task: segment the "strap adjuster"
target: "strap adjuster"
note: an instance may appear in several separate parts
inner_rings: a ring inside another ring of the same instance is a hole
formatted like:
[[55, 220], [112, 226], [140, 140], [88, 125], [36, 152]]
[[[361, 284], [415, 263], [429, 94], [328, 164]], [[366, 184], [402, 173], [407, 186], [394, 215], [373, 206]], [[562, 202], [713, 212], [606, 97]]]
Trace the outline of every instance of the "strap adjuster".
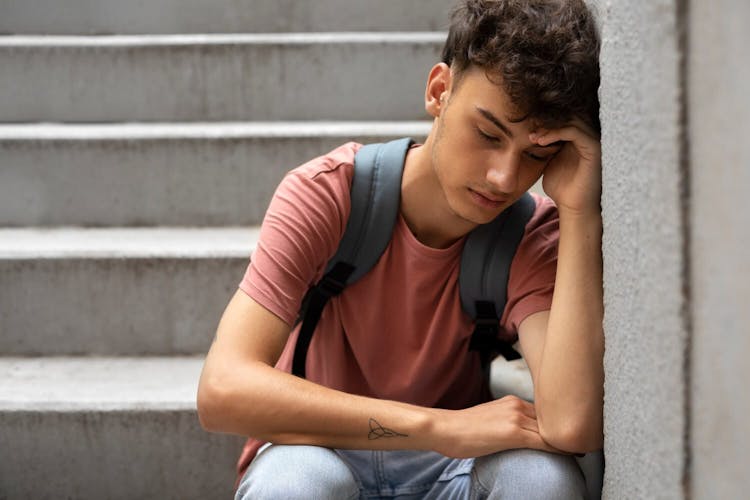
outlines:
[[484, 329], [488, 328], [499, 329], [499, 321], [497, 318], [489, 317], [479, 317], [474, 321], [476, 328], [480, 328]]
[[346, 285], [340, 281], [333, 278], [327, 275], [322, 278], [321, 280], [316, 286], [319, 292], [324, 295], [328, 298], [339, 295], [342, 292]]
[[339, 260], [329, 272], [325, 274], [315, 286], [318, 292], [327, 299], [340, 294], [347, 285], [347, 280], [354, 270], [354, 266], [348, 263]]

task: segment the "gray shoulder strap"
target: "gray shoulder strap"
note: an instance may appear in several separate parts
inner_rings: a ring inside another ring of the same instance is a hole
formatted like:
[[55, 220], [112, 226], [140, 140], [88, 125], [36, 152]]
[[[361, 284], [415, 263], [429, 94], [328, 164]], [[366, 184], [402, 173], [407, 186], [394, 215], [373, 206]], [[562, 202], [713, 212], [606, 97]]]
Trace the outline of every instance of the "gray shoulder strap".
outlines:
[[525, 193], [523, 196], [491, 222], [477, 227], [468, 237], [462, 252], [459, 279], [460, 295], [463, 309], [473, 319], [478, 319], [477, 302], [494, 303], [497, 318], [502, 317], [507, 298], [507, 287], [511, 263], [525, 231], [525, 226], [535, 211], [535, 202], [529, 193]]
[[350, 264], [355, 268], [344, 285], [352, 284], [369, 271], [376, 263], [390, 242], [400, 206], [400, 196], [403, 167], [406, 154], [413, 141], [408, 137], [381, 144], [373, 144], [362, 146], [355, 156], [355, 167], [351, 190], [351, 212], [342, 238], [336, 253], [329, 262], [326, 272], [330, 271], [337, 262], [344, 262]]

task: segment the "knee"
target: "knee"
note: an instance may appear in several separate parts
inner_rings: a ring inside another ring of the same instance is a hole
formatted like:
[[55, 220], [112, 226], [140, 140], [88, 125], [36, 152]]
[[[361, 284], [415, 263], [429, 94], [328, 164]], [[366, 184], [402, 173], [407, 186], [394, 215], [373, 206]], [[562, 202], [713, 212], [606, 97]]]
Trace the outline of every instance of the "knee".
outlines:
[[488, 490], [490, 499], [518, 499], [561, 500], [584, 499], [588, 498], [585, 480], [579, 467], [573, 457], [529, 449], [510, 450], [478, 459], [475, 467], [478, 481]]
[[347, 499], [358, 498], [359, 490], [356, 480], [348, 467], [338, 455], [330, 449], [312, 446], [271, 446], [257, 457], [250, 465], [237, 490], [235, 500], [251, 499], [256, 500], [272, 499], [307, 500], [311, 498], [322, 499]]
[[584, 499], [588, 498], [584, 476], [573, 457], [541, 452], [543, 456], [539, 458], [539, 478], [534, 474], [528, 474], [524, 479], [530, 492], [537, 490], [537, 497], [529, 496], [525, 498], [556, 499]]

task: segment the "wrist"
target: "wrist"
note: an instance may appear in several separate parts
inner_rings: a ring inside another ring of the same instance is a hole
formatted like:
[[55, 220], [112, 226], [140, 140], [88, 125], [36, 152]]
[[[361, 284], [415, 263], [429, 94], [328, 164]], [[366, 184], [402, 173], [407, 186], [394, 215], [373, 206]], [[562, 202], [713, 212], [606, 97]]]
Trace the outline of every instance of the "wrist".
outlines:
[[436, 452], [440, 445], [444, 420], [443, 416], [445, 410], [430, 408], [424, 408], [424, 413], [421, 425], [421, 435], [424, 440], [421, 444], [423, 449]]
[[416, 444], [419, 449], [444, 453], [445, 443], [447, 434], [445, 429], [449, 410], [430, 408], [421, 408], [420, 415], [416, 422], [416, 427], [414, 436], [418, 438]]
[[[596, 252], [601, 256], [601, 246], [603, 235], [603, 220], [600, 212], [596, 211], [558, 211], [559, 217], [559, 242], [558, 259], [567, 259], [571, 254], [563, 249], [578, 248], [577, 253], [585, 249], [591, 252]], [[560, 270], [558, 262], [558, 271]]]
[[586, 209], [573, 209], [562, 206], [558, 206], [558, 212], [561, 228], [565, 226], [583, 226], [587, 228], [599, 229], [600, 231], [603, 224], [601, 210], [597, 207], [590, 207]]

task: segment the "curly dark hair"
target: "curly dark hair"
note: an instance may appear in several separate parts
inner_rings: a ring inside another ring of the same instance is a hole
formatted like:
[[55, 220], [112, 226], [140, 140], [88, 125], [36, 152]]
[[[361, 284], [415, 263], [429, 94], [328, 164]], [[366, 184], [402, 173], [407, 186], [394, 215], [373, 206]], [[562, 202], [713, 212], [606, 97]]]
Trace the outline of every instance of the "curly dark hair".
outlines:
[[559, 126], [577, 116], [600, 132], [598, 90], [600, 78], [598, 61], [600, 41], [594, 17], [583, 0], [462, 0], [453, 11], [449, 33], [442, 55], [442, 61], [451, 67], [458, 86], [462, 76], [470, 66], [482, 68], [489, 79], [500, 86], [508, 95], [520, 114], [516, 122], [531, 118], [546, 126]]

